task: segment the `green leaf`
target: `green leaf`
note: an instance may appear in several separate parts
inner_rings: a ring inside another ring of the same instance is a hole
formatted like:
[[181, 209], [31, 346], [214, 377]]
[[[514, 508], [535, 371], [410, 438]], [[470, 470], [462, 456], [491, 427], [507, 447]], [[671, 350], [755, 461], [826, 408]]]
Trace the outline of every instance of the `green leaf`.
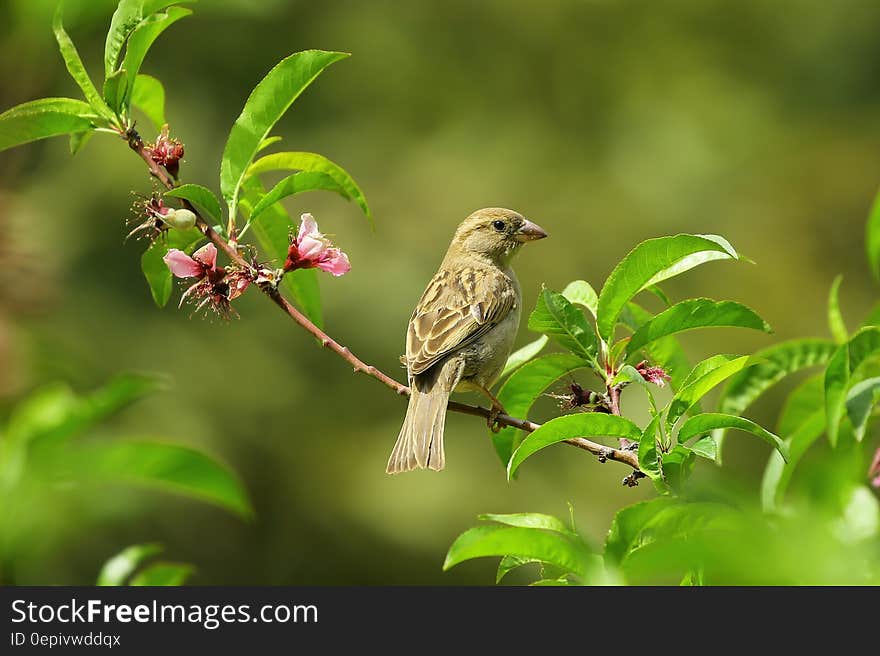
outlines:
[[855, 432], [856, 440], [861, 441], [864, 437], [871, 411], [880, 398], [880, 377], [874, 377], [859, 382], [852, 386], [847, 395], [846, 402], [846, 410]]
[[610, 274], [599, 296], [597, 324], [599, 334], [607, 342], [611, 342], [618, 317], [628, 301], [641, 291], [659, 282], [682, 273], [703, 263], [720, 259], [739, 259], [738, 255], [725, 239], [713, 235], [680, 235], [652, 239], [641, 243], [626, 256]]
[[667, 496], [637, 503], [624, 508], [617, 513], [612, 521], [605, 543], [605, 559], [611, 563], [620, 564], [629, 552], [640, 546], [639, 536], [650, 520], [668, 508], [681, 505], [681, 501], [675, 498]]
[[103, 96], [107, 103], [115, 113], [122, 113], [124, 108], [126, 88], [128, 83], [128, 78], [126, 70], [119, 70], [106, 79], [103, 88]]
[[[276, 135], [267, 137], [261, 142], [258, 148], [258, 152], [261, 152], [266, 149], [282, 140], [281, 136]], [[249, 170], [249, 174], [251, 173]]]
[[65, 30], [62, 23], [62, 9], [63, 3], [59, 3], [53, 18], [53, 31], [68, 72], [83, 92], [84, 96], [94, 112], [108, 119], [113, 119], [113, 113], [101, 97], [84, 67], [76, 47]]
[[509, 374], [539, 354], [550, 340], [546, 335], [543, 335], [536, 340], [522, 347], [510, 355], [507, 360], [504, 368], [499, 378], [504, 379]]
[[[130, 81], [138, 74], [148, 50], [163, 31], [182, 18], [191, 14], [191, 10], [180, 7], [172, 7], [163, 12], [150, 15], [140, 21], [129, 37], [121, 69], [126, 71], [127, 77]], [[123, 98], [122, 108], [127, 108], [131, 101], [132, 95], [132, 85], [127, 85]]]
[[666, 293], [657, 285], [652, 285], [645, 288], [645, 291], [650, 293], [660, 299], [666, 307], [670, 307], [672, 303], [670, 299]]
[[880, 192], [878, 192], [871, 209], [866, 226], [865, 244], [867, 256], [870, 268], [876, 280], [880, 280]]
[[280, 62], [257, 84], [232, 128], [223, 153], [220, 177], [222, 195], [228, 204], [230, 217], [236, 216], [239, 193], [243, 180], [261, 144], [272, 128], [296, 99], [327, 66], [349, 55], [344, 53], [309, 50], [291, 55]]
[[145, 560], [162, 552], [163, 546], [154, 542], [149, 544], [139, 544], [130, 546], [106, 561], [99, 574], [96, 586], [119, 586], [124, 585], [126, 581]]
[[[247, 175], [256, 175], [264, 172], [280, 170], [292, 170], [311, 173], [321, 173], [330, 177], [336, 184], [336, 188], [330, 189], [339, 192], [346, 198], [355, 202], [363, 212], [366, 217], [372, 221], [372, 215], [363, 192], [354, 180], [342, 167], [321, 155], [309, 152], [291, 152], [287, 151], [267, 155], [255, 161], [248, 170]], [[261, 143], [260, 150], [266, 146]], [[269, 138], [277, 140], [281, 137]]]
[[105, 78], [109, 78], [117, 69], [119, 65], [119, 59], [125, 42], [129, 35], [140, 22], [143, 16], [143, 10], [144, 0], [120, 0], [116, 10], [113, 15], [106, 39], [104, 59], [105, 71]]
[[193, 566], [181, 563], [161, 562], [152, 565], [138, 573], [132, 579], [130, 585], [135, 586], [182, 586], [195, 570]]
[[777, 427], [777, 432], [786, 439], [786, 443], [789, 447], [789, 459], [787, 464], [778, 452], [774, 452], [770, 455], [762, 478], [761, 491], [762, 507], [766, 513], [776, 511], [781, 502], [790, 480], [802, 456], [823, 433], [825, 429], [824, 394], [824, 376], [818, 375], [806, 380], [789, 394], [783, 407]]
[[218, 222], [222, 217], [222, 211], [219, 201], [212, 191], [203, 186], [195, 184], [184, 184], [164, 193], [164, 196], [184, 199], [189, 201], [208, 213], [213, 222]]
[[[758, 398], [767, 390], [790, 374], [812, 367], [826, 364], [837, 347], [830, 340], [818, 339], [798, 339], [788, 341], [760, 350], [753, 355], [761, 361], [731, 377], [719, 400], [718, 411], [727, 414], [740, 415]], [[717, 461], [720, 465], [725, 430], [719, 430], [712, 433], [718, 448]]]
[[517, 513], [513, 514], [482, 514], [477, 517], [483, 521], [489, 521], [511, 526], [540, 529], [553, 531], [567, 535], [577, 537], [577, 534], [563, 522], [554, 516], [540, 513]]
[[545, 423], [538, 429], [528, 435], [514, 452], [508, 466], [508, 478], [512, 477], [520, 465], [529, 457], [545, 447], [576, 437], [607, 437], [624, 438], [638, 442], [642, 435], [642, 430], [630, 420], [618, 416], [600, 413], [580, 413], [555, 418]]
[[94, 134], [91, 130], [84, 132], [78, 132], [70, 135], [69, 144], [71, 155], [75, 156], [86, 144]]
[[176, 248], [190, 254], [195, 246], [204, 239], [204, 235], [196, 228], [185, 231], [175, 230], [169, 230], [165, 239], [155, 241], [144, 253], [141, 258], [141, 267], [150, 289], [153, 299], [158, 307], [164, 307], [170, 298], [173, 286], [173, 276], [163, 259], [170, 248]]
[[[521, 366], [505, 381], [497, 395], [503, 406], [511, 416], [527, 418], [532, 405], [546, 389], [561, 377], [573, 371], [590, 366], [583, 360], [568, 353], [556, 353], [534, 359]], [[518, 430], [511, 427], [504, 427], [498, 434], [492, 434], [493, 444], [505, 467], [509, 462], [516, 444]]]
[[868, 327], [860, 330], [846, 343], [839, 347], [829, 362], [825, 374], [825, 408], [828, 438], [832, 446], [836, 446], [840, 422], [843, 417], [846, 397], [850, 387], [851, 379], [860, 365], [880, 351], [880, 327]]
[[0, 114], [0, 151], [30, 142], [55, 136], [92, 131], [97, 125], [99, 117], [93, 114], [92, 108], [86, 102], [65, 98], [43, 98], [16, 106]]
[[681, 332], [704, 327], [738, 327], [749, 328], [769, 333], [773, 330], [761, 317], [748, 307], [732, 301], [722, 301], [718, 302], [705, 298], [685, 300], [672, 306], [641, 326], [632, 336], [627, 347], [627, 353], [632, 354], [646, 345], [658, 339]]
[[675, 446], [672, 450], [662, 456], [662, 463], [663, 479], [670, 488], [676, 493], [680, 494], [683, 489], [693, 470], [695, 463], [695, 454], [688, 448], [680, 444]]
[[843, 275], [838, 275], [833, 282], [829, 292], [828, 307], [828, 321], [830, 331], [836, 343], [841, 344], [845, 342], [849, 339], [849, 333], [841, 313], [839, 305], [839, 288], [843, 279]]
[[[748, 356], [737, 357], [724, 362], [718, 361], [716, 356], [697, 365], [693, 371], [697, 372], [691, 378], [686, 380], [670, 401], [666, 415], [666, 421], [667, 431], [671, 431], [677, 420], [695, 405], [703, 396], [725, 380], [742, 369], [755, 364], [756, 360]], [[715, 365], [707, 370], [703, 365], [710, 361]]]
[[163, 85], [157, 78], [143, 74], [137, 74], [131, 93], [131, 104], [141, 110], [151, 122], [158, 133], [166, 122], [165, 115], [165, 91]]
[[692, 452], [697, 455], [713, 461], [715, 461], [717, 454], [717, 446], [711, 435], [706, 435], [693, 444], [687, 447]]
[[597, 559], [581, 541], [556, 532], [530, 528], [491, 525], [474, 527], [460, 535], [449, 549], [443, 567], [444, 571], [467, 560], [483, 557], [497, 556], [502, 557], [509, 556], [549, 563], [581, 577], [587, 578], [597, 567]]
[[655, 482], [662, 478], [662, 465], [658, 448], [658, 432], [660, 428], [660, 417], [656, 415], [644, 430], [639, 440], [638, 457], [638, 461], [640, 470]]
[[324, 173], [312, 172], [299, 172], [286, 177], [271, 189], [268, 193], [264, 195], [249, 214], [249, 220], [253, 221], [269, 207], [286, 197], [309, 191], [320, 190], [333, 191], [347, 198], [347, 192], [336, 183], [334, 179]]
[[546, 334], [577, 356], [587, 360], [594, 360], [598, 349], [598, 344], [595, 333], [583, 313], [572, 305], [563, 295], [545, 288], [539, 297], [535, 308], [528, 319], [528, 328], [533, 331]]
[[778, 450], [785, 461], [789, 460], [788, 446], [779, 437], [752, 421], [741, 417], [719, 413], [703, 413], [686, 420], [678, 432], [678, 441], [683, 443], [693, 438], [721, 428], [731, 428], [747, 432], [763, 440]]
[[210, 502], [244, 517], [250, 517], [253, 512], [244, 489], [235, 475], [225, 466], [201, 452], [185, 446], [158, 442], [118, 440], [111, 442], [95, 442], [78, 448], [74, 455], [80, 457], [84, 463], [88, 463], [90, 474], [99, 481], [139, 484]]
[[[294, 227], [293, 221], [283, 207], [277, 204], [268, 207], [256, 220], [249, 222], [250, 227], [266, 255], [281, 266], [285, 259], [290, 241], [290, 233]], [[286, 274], [282, 280], [282, 286], [291, 293], [295, 302], [311, 321], [320, 328], [323, 324], [321, 301], [316, 268], [310, 269], [297, 269]], [[240, 201], [247, 217], [265, 191], [258, 177], [248, 177], [242, 187], [244, 195]]]
[[589, 311], [595, 318], [597, 312], [598, 298], [597, 294], [590, 284], [582, 280], [576, 280], [568, 284], [561, 294], [571, 303], [580, 305]]
[[496, 575], [496, 584], [500, 583], [503, 578], [511, 571], [525, 565], [533, 563], [540, 563], [541, 561], [531, 558], [524, 558], [506, 555], [500, 560]]

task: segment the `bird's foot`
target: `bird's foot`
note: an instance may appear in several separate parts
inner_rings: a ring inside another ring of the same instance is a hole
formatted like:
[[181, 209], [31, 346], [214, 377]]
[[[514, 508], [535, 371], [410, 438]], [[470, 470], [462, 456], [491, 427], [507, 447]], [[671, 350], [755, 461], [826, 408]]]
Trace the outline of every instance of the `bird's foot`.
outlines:
[[498, 433], [503, 428], [498, 419], [499, 414], [506, 414], [506, 412], [501, 404], [493, 404], [489, 411], [487, 418], [487, 424], [492, 433]]

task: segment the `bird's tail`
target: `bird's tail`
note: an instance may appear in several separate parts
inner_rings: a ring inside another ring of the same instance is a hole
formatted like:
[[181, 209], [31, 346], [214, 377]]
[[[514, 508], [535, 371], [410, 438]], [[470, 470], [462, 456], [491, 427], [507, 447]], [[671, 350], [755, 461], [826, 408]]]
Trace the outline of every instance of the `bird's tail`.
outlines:
[[453, 380], [447, 380], [449, 372], [445, 371], [446, 367], [441, 367], [437, 374], [440, 380], [433, 381], [417, 380], [420, 376], [413, 380], [406, 417], [388, 462], [386, 472], [392, 474], [408, 471], [418, 468], [428, 468], [438, 471], [443, 469], [445, 464], [444, 441], [444, 433], [446, 413], [450, 393], [457, 383], [460, 375], [455, 375]]

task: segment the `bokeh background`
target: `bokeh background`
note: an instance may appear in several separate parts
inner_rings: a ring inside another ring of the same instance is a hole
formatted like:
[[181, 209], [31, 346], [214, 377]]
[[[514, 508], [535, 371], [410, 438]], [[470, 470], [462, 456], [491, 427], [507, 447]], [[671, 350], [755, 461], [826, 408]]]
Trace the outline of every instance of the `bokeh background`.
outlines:
[[[789, 337], [826, 335], [824, 303], [833, 277], [843, 272], [842, 304], [854, 326], [877, 298], [863, 257], [863, 226], [880, 178], [880, 3], [869, 0], [612, 1], [356, 1], [202, 0], [193, 15], [167, 30], [142, 69], [166, 83], [168, 120], [186, 144], [185, 179], [217, 189], [219, 161], [227, 133], [255, 82], [284, 55], [313, 47], [354, 53], [321, 76], [276, 129], [287, 149], [318, 151], [343, 165], [362, 185], [376, 218], [373, 232], [355, 207], [330, 194], [310, 194], [287, 201], [292, 214], [310, 210], [352, 258], [352, 274], [321, 280], [328, 331], [365, 360], [402, 377], [398, 360], [410, 311], [437, 266], [457, 222], [477, 207], [500, 205], [516, 208], [546, 228], [552, 238], [524, 249], [516, 265], [528, 308], [543, 283], [557, 289], [580, 277], [599, 287], [616, 261], [641, 239], [680, 232], [722, 233], [756, 265], [711, 264], [666, 285], [671, 296], [704, 295], [745, 301], [775, 326], [773, 337], [725, 330], [684, 337], [693, 359], [719, 351], [745, 353]], [[16, 562], [11, 582], [86, 584], [109, 555], [134, 542], [161, 541], [170, 557], [197, 565], [196, 584], [451, 584], [492, 582], [494, 563], [473, 561], [443, 574], [445, 548], [483, 512], [537, 511], [565, 515], [570, 500], [580, 532], [599, 545], [617, 508], [653, 494], [649, 485], [622, 489], [623, 468], [566, 448], [549, 449], [509, 485], [479, 420], [452, 414], [447, 425], [447, 472], [387, 477], [383, 469], [404, 413], [403, 401], [323, 351], [254, 292], [239, 303], [242, 318], [227, 325], [188, 318], [187, 311], [155, 308], [138, 266], [142, 243], [123, 241], [132, 192], [152, 189], [141, 163], [118, 140], [99, 134], [72, 160], [64, 138], [0, 153], [0, 417], [33, 388], [58, 380], [89, 391], [120, 371], [159, 371], [175, 380], [172, 389], [141, 402], [101, 429], [110, 436], [153, 436], [204, 448], [234, 467], [251, 495], [257, 517], [248, 523], [203, 503], [127, 488], [108, 488], [71, 500]], [[0, 109], [38, 97], [77, 94], [57, 52], [50, 27], [55, 0], [4, 0], [0, 5]], [[68, 1], [65, 21], [89, 69], [97, 79], [112, 0]], [[754, 493], [769, 450], [755, 440], [731, 438], [722, 471], [701, 462], [699, 477]], [[776, 392], [755, 408], [751, 416], [772, 426], [781, 395]], [[536, 419], [553, 412], [549, 400], [535, 410]], [[523, 324], [518, 344], [533, 339]]]

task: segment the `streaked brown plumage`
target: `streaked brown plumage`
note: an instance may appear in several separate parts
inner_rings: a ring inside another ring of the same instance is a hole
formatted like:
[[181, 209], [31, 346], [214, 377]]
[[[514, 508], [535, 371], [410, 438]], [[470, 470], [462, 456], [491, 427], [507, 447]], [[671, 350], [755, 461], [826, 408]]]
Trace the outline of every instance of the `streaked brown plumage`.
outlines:
[[447, 404], [451, 391], [478, 390], [491, 398], [495, 412], [501, 410], [489, 389], [503, 368], [515, 339], [521, 311], [521, 290], [509, 262], [523, 243], [547, 236], [543, 230], [514, 211], [502, 208], [486, 208], [473, 213], [458, 227], [440, 268], [428, 285], [413, 313], [408, 327], [405, 360], [411, 392], [407, 413], [396, 444], [389, 459], [386, 472], [393, 474], [417, 468], [443, 469], [445, 462], [443, 437]]

